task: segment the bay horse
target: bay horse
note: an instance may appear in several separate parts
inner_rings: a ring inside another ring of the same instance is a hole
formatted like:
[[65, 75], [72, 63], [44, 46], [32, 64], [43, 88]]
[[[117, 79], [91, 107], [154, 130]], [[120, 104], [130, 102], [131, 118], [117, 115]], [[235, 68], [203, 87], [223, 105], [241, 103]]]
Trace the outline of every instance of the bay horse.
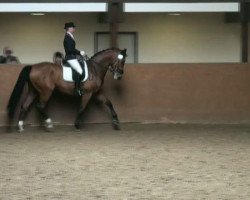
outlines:
[[[25, 66], [20, 73], [17, 81], [11, 95], [7, 107], [8, 115], [10, 122], [14, 118], [17, 106], [21, 100], [21, 107], [18, 119], [18, 128], [19, 132], [24, 131], [24, 120], [27, 114], [28, 110], [32, 103], [36, 100], [36, 106], [44, 121], [47, 128], [53, 128], [53, 124], [51, 119], [48, 115], [45, 108], [54, 90], [56, 90], [69, 95], [74, 95], [74, 83], [64, 82], [63, 77], [62, 66], [53, 63], [45, 62], [34, 64], [34, 65]], [[114, 79], [119, 80], [122, 78], [126, 56], [126, 49], [122, 50], [114, 48], [101, 51], [97, 53], [88, 60], [86, 62], [88, 66], [89, 76], [90, 78], [83, 83], [82, 87], [84, 94], [81, 98], [80, 107], [74, 123], [76, 129], [80, 129], [81, 118], [85, 108], [91, 98], [93, 97], [105, 104], [109, 110], [112, 116], [112, 122], [115, 129], [119, 129], [119, 121], [116, 113], [110, 100], [105, 96], [101, 90], [107, 70], [110, 70], [113, 74]], [[25, 95], [24, 88], [26, 85], [28, 89]]]

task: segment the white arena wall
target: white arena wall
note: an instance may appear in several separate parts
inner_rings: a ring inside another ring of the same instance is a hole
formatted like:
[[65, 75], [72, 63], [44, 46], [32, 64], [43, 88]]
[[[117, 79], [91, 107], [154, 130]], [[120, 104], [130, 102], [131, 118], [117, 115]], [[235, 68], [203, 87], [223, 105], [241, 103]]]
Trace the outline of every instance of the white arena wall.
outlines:
[[[172, 16], [165, 13], [125, 13], [125, 22], [120, 24], [119, 31], [129, 31], [138, 32], [139, 39], [138, 44], [138, 57], [139, 63], [167, 63], [224, 62], [240, 62], [240, 23], [224, 23], [224, 14], [220, 13], [187, 13], [177, 16]], [[5, 46], [11, 46], [22, 63], [34, 63], [44, 61], [51, 61], [53, 53], [58, 50], [63, 51], [62, 45], [64, 34], [63, 26], [65, 22], [74, 21], [78, 27], [75, 36], [77, 40], [77, 49], [83, 49], [91, 56], [94, 52], [94, 32], [109, 31], [109, 24], [105, 23], [98, 23], [98, 13], [49, 13], [43, 16], [32, 16], [27, 13], [0, 13], [0, 50]]]

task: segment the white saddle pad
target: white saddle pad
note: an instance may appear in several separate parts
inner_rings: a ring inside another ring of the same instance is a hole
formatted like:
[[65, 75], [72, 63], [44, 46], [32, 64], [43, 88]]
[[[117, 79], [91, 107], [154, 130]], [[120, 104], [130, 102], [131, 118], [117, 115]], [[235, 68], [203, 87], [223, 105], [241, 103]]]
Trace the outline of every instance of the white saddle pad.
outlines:
[[[72, 68], [70, 67], [62, 66], [63, 68], [63, 77], [64, 81], [70, 82], [74, 82], [72, 75]], [[87, 63], [84, 61], [84, 68], [85, 76], [83, 80], [81, 81], [84, 82], [88, 79], [89, 76]]]

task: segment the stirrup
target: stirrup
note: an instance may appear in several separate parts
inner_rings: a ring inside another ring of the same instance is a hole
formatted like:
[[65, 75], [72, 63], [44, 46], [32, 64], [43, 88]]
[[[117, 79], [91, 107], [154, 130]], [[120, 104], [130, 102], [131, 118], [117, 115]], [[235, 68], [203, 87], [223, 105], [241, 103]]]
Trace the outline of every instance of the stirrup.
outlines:
[[82, 95], [79, 89], [74, 89], [74, 96], [77, 96], [78, 97]]
[[79, 91], [80, 96], [84, 95], [84, 91], [81, 87], [78, 91]]
[[82, 89], [77, 88], [77, 89], [74, 90], [74, 96], [80, 96], [84, 95], [84, 93]]

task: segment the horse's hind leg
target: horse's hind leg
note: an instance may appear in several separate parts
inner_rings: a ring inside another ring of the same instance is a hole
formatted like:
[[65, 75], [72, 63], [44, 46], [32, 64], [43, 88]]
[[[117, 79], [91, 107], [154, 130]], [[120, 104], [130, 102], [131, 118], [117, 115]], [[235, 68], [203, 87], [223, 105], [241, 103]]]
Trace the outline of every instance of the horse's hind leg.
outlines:
[[26, 97], [27, 98], [24, 98], [22, 103], [21, 104], [21, 108], [18, 120], [18, 130], [19, 132], [23, 132], [24, 130], [24, 120], [26, 117], [29, 109], [31, 105], [34, 101], [37, 95], [33, 88], [29, 86], [28, 87], [28, 93]]
[[51, 119], [48, 115], [46, 110], [46, 106], [48, 101], [51, 96], [52, 92], [53, 91], [49, 90], [48, 91], [41, 93], [40, 92], [40, 96], [37, 104], [37, 108], [41, 115], [43, 120], [45, 121], [45, 127], [50, 129], [53, 128], [53, 123]]
[[115, 130], [120, 130], [119, 122], [118, 117], [116, 111], [115, 111], [112, 103], [106, 96], [101, 93], [99, 93], [96, 97], [97, 100], [103, 103], [104, 103], [109, 110], [111, 114], [112, 118], [112, 123]]

